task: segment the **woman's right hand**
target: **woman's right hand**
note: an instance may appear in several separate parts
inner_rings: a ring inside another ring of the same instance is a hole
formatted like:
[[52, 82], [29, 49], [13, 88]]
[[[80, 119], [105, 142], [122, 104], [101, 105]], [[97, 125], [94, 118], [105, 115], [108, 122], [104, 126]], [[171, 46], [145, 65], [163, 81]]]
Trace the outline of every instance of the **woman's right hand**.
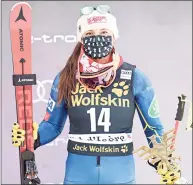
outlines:
[[[25, 132], [26, 134], [25, 130], [21, 129], [20, 128], [19, 124], [18, 123], [14, 123], [13, 125], [12, 134], [12, 142], [13, 146], [17, 147], [21, 146], [22, 142], [25, 141]], [[35, 121], [33, 124], [33, 134], [34, 140], [36, 140], [38, 136], [38, 125]]]

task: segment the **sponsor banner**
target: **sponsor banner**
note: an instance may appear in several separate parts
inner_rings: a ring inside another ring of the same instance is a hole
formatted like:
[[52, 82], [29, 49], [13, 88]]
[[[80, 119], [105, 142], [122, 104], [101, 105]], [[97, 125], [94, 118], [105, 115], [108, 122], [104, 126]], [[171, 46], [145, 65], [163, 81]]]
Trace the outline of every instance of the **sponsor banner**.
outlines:
[[99, 156], [123, 156], [132, 154], [133, 150], [133, 143], [123, 144], [112, 145], [104, 144], [106, 145], [98, 144], [92, 144], [82, 143], [76, 142], [69, 140], [68, 145], [68, 151], [72, 153], [80, 154], [84, 155]]
[[132, 134], [130, 133], [121, 133], [117, 134], [79, 134], [81, 135], [75, 134], [69, 134], [68, 136], [69, 140], [82, 143], [95, 144], [124, 144], [131, 143], [132, 141]]

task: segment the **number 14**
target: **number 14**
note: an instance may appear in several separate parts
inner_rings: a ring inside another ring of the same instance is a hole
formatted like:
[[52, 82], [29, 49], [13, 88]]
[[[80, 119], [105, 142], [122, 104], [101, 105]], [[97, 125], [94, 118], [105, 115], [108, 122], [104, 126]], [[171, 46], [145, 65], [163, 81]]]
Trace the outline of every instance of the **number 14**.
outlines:
[[[101, 112], [98, 119], [98, 120], [96, 124], [96, 109], [94, 108], [92, 108], [86, 112], [89, 114], [90, 114], [91, 128], [91, 132], [96, 132], [96, 128], [97, 124], [99, 126], [104, 126], [104, 132], [109, 132], [109, 127], [111, 126], [110, 117], [110, 108], [102, 108]], [[104, 117], [104, 122], [103, 120]]]

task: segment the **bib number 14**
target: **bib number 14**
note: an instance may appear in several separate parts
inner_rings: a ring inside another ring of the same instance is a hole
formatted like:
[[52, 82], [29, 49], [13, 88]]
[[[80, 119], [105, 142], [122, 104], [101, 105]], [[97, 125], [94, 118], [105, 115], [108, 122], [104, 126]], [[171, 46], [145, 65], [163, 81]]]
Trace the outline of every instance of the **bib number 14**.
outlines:
[[104, 128], [104, 132], [109, 132], [109, 129], [111, 125], [110, 118], [110, 108], [102, 108], [102, 109], [99, 116], [98, 121], [95, 119], [97, 119], [96, 116], [96, 109], [94, 108], [92, 108], [86, 112], [89, 114], [90, 114], [91, 128], [91, 132], [96, 132], [97, 125], [98, 126], [103, 126]]

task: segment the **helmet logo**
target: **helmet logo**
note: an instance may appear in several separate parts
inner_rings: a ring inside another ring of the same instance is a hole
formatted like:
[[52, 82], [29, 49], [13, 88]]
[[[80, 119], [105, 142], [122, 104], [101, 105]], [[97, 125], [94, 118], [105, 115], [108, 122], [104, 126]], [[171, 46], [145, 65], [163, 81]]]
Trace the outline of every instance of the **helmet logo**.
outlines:
[[88, 24], [99, 23], [106, 23], [107, 21], [106, 17], [104, 16], [95, 16], [87, 19]]

